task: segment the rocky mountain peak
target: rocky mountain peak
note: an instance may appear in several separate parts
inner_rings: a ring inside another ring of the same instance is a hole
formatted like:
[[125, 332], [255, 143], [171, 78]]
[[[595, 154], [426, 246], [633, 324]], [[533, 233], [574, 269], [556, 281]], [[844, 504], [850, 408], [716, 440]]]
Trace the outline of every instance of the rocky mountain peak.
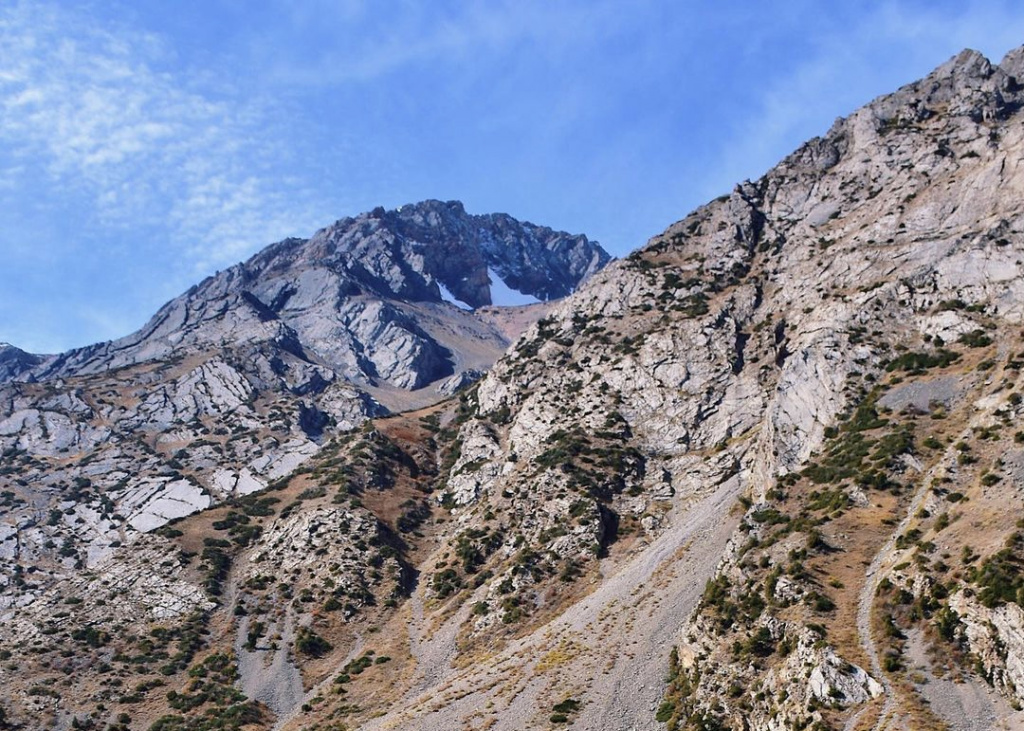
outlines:
[[354, 278], [389, 296], [428, 302], [454, 298], [472, 308], [503, 303], [497, 292], [511, 290], [536, 301], [547, 301], [569, 295], [579, 283], [610, 261], [607, 253], [581, 235], [571, 235], [517, 220], [505, 214], [468, 215], [460, 202], [430, 200], [389, 210], [380, 208], [353, 218], [346, 218], [317, 233], [297, 255], [321, 262], [341, 264]]
[[[581, 235], [572, 235], [516, 220], [505, 214], [469, 215], [459, 202], [428, 201], [389, 211], [382, 209], [340, 220], [307, 239], [287, 239], [264, 249], [247, 261], [212, 276], [162, 307], [143, 329], [127, 337], [40, 360], [28, 368], [10, 366], [7, 378], [36, 379], [91, 373], [228, 346], [280, 351], [308, 374], [309, 366], [322, 367], [357, 385], [414, 390], [460, 372], [485, 368], [508, 342], [506, 334], [494, 330], [486, 318], [457, 312], [494, 304], [522, 304], [564, 297], [611, 259], [600, 246]], [[483, 338], [491, 343], [487, 355], [466, 359], [453, 355], [454, 338]], [[452, 329], [444, 320], [461, 323]]]
[[28, 353], [8, 343], [0, 342], [0, 382], [14, 378], [38, 365], [43, 361], [43, 357]]

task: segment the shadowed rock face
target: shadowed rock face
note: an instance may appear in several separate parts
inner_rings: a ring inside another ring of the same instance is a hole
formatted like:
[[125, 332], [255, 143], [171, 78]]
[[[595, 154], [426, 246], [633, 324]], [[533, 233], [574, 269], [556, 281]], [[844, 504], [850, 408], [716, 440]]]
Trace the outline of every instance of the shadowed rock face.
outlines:
[[[520, 222], [505, 214], [469, 216], [458, 202], [428, 201], [414, 206], [404, 206], [396, 211], [374, 211], [377, 230], [396, 232], [397, 238], [392, 240], [403, 252], [410, 251], [402, 258], [412, 261], [422, 260], [422, 276], [444, 285], [459, 299], [474, 307], [492, 304], [487, 268], [494, 270], [511, 288], [545, 301], [566, 296], [575, 290], [576, 286], [609, 261], [608, 255], [583, 236], [575, 236]], [[343, 231], [357, 222], [345, 221], [328, 230], [333, 234], [339, 229]], [[434, 298], [438, 294], [427, 280], [425, 298]], [[368, 257], [356, 256], [361, 262]]]
[[45, 359], [40, 356], [30, 354], [6, 343], [0, 343], [0, 382], [13, 379], [38, 365]]

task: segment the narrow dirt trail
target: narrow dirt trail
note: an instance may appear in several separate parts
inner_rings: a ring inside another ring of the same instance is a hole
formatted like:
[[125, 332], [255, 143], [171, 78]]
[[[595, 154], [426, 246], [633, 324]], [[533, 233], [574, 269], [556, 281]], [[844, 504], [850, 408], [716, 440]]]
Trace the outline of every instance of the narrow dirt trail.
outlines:
[[[859, 594], [857, 617], [857, 628], [862, 648], [870, 660], [870, 673], [884, 688], [884, 700], [882, 709], [874, 726], [875, 731], [882, 731], [891, 720], [896, 708], [896, 701], [890, 681], [882, 667], [879, 655], [871, 630], [874, 601], [881, 580], [884, 574], [883, 569], [889, 565], [896, 549], [896, 539], [905, 532], [930, 491], [929, 473], [922, 475], [919, 487], [906, 510], [902, 519], [875, 555], [866, 571], [867, 579]], [[854, 731], [862, 719], [873, 706], [866, 705], [850, 718], [844, 726], [844, 731]]]
[[[919, 476], [917, 488], [901, 520], [875, 555], [866, 571], [867, 580], [860, 593], [857, 616], [857, 627], [861, 645], [870, 660], [872, 674], [883, 686], [885, 700], [877, 719], [872, 727], [872, 731], [884, 731], [897, 728], [893, 724], [898, 723], [897, 704], [892, 685], [882, 668], [879, 655], [871, 630], [873, 606], [878, 587], [886, 571], [893, 563], [897, 538], [907, 531], [931, 490], [932, 479], [944, 469], [941, 460]], [[872, 706], [865, 706], [848, 720], [843, 731], [855, 731]], [[988, 411], [974, 413], [961, 437], [969, 436], [970, 428], [983, 422], [988, 417]]]
[[[514, 731], [546, 725], [552, 704], [571, 696], [581, 701], [581, 709], [573, 720], [575, 727], [600, 731], [656, 731], [662, 727], [654, 718], [663, 691], [669, 651], [711, 577], [739, 520], [729, 512], [738, 492], [737, 484], [725, 484], [714, 493], [672, 510], [671, 527], [640, 553], [620, 567], [594, 591], [547, 624], [470, 667], [446, 671], [460, 622], [456, 615], [425, 640], [415, 637], [413, 654], [425, 665], [422, 678], [400, 710], [365, 723], [364, 730], [413, 729], [440, 731], [470, 727], [486, 727], [498, 731]], [[413, 600], [412, 615], [423, 611]]]

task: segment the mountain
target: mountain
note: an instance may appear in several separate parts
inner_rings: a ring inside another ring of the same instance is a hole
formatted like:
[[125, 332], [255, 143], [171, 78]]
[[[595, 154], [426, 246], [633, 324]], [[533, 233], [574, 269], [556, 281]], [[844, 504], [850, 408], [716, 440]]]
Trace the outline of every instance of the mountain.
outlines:
[[[227, 491], [219, 504], [109, 547], [84, 570], [48, 565], [89, 526], [118, 473], [114, 455], [78, 463], [60, 445], [100, 436], [47, 415], [91, 408], [71, 376], [46, 380], [66, 366], [53, 360], [15, 375], [38, 403], [51, 404], [31, 446], [5, 455], [7, 515], [35, 515], [35, 523], [7, 524], [9, 551], [49, 529], [50, 553], [19, 554], [6, 595], [20, 598], [2, 618], [3, 702], [10, 720], [33, 727], [365, 729], [540, 728], [632, 729], [989, 728], [1019, 724], [1024, 694], [1024, 426], [1024, 276], [1024, 47], [997, 64], [967, 50], [919, 81], [872, 102], [804, 145], [763, 176], [694, 211], [628, 257], [596, 272], [527, 328], [476, 385], [404, 413], [321, 422], [320, 442], [296, 465], [282, 464], [267, 489]], [[269, 427], [225, 428], [213, 400], [196, 425], [168, 417], [142, 443], [128, 430], [119, 448], [156, 464], [169, 453], [183, 465], [174, 474], [153, 472], [170, 501], [208, 473], [263, 463], [254, 452], [282, 442]], [[165, 383], [179, 364], [159, 358], [96, 374], [89, 391], [116, 411], [141, 400], [113, 383]], [[267, 384], [256, 403], [264, 425], [293, 418], [280, 385]], [[350, 370], [344, 386], [367, 397], [386, 391], [369, 371]], [[433, 275], [456, 298], [474, 306], [472, 287]], [[65, 498], [50, 504], [44, 484]], [[256, 298], [274, 312], [270, 291]]]
[[[228, 347], [252, 350], [259, 367], [279, 370], [290, 388], [309, 388], [310, 381], [326, 377], [317, 365], [358, 386], [416, 390], [465, 370], [488, 365], [507, 343], [507, 336], [485, 319], [456, 312], [444, 302], [459, 301], [466, 310], [492, 305], [495, 292], [514, 292], [537, 303], [566, 296], [582, 281], [609, 261], [608, 254], [587, 239], [520, 222], [504, 214], [469, 216], [459, 202], [428, 201], [389, 212], [381, 208], [355, 218], [345, 218], [307, 239], [289, 239], [269, 247], [247, 261], [209, 278], [161, 308], [144, 328], [124, 338], [36, 361], [3, 353], [4, 379], [44, 380], [106, 372], [125, 367], [194, 355], [198, 351]], [[483, 341], [476, 349], [461, 342], [462, 337]]]
[[[34, 356], [4, 344], [0, 350], [0, 444], [4, 515], [0, 528], [0, 553], [8, 562], [0, 571], [7, 588], [0, 597], [0, 608], [31, 601], [53, 579], [90, 567], [139, 534], [224, 500], [265, 488], [317, 453], [328, 436], [356, 427], [368, 418], [435, 401], [476, 380], [526, 325], [541, 317], [550, 299], [564, 296], [609, 260], [608, 253], [587, 239], [520, 222], [504, 214], [469, 216], [459, 202], [428, 201], [389, 212], [382, 209], [339, 221], [307, 240], [290, 239], [271, 246], [243, 263], [212, 276], [162, 307], [144, 328], [124, 338], [52, 356]], [[494, 292], [532, 298], [534, 305], [491, 307]], [[465, 300], [461, 307], [444, 300], [446, 292]], [[21, 570], [32, 570], [34, 581], [21, 582]]]
[[42, 362], [43, 358], [26, 352], [6, 343], [0, 343], [0, 382], [13, 379], [23, 373], [32, 369]]

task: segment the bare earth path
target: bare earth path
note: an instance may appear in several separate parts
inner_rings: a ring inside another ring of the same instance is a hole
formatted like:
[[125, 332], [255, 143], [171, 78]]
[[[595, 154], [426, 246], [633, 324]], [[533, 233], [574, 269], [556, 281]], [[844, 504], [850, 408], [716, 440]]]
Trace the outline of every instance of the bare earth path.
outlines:
[[[875, 731], [882, 731], [892, 719], [896, 704], [891, 683], [882, 668], [878, 652], [873, 639], [871, 628], [873, 606], [879, 583], [884, 573], [882, 569], [891, 561], [896, 544], [896, 539], [906, 531], [913, 516], [917, 513], [930, 490], [930, 479], [920, 479], [920, 486], [911, 501], [902, 520], [876, 554], [866, 572], [867, 579], [860, 593], [857, 616], [857, 628], [862, 647], [870, 660], [870, 673], [884, 688], [884, 701], [882, 709], [874, 726]], [[844, 727], [845, 731], [852, 731], [857, 728], [862, 718], [873, 706], [866, 705], [849, 719]]]
[[248, 617], [244, 617], [239, 626], [235, 644], [235, 649], [239, 664], [240, 684], [242, 692], [251, 699], [264, 703], [277, 717], [278, 723], [274, 728], [279, 728], [283, 722], [300, 704], [304, 693], [301, 674], [291, 659], [289, 649], [294, 641], [294, 619], [290, 609], [282, 620], [269, 628], [271, 634], [280, 633], [281, 637], [274, 646], [265, 637], [253, 652], [243, 646], [248, 629]]
[[[871, 630], [872, 610], [879, 583], [885, 573], [884, 569], [893, 563], [897, 537], [905, 533], [930, 492], [930, 487], [935, 471], [941, 467], [936, 465], [918, 481], [919, 486], [899, 524], [876, 554], [866, 572], [867, 580], [860, 593], [857, 617], [857, 628], [862, 647], [870, 659], [871, 673], [884, 687], [884, 703], [876, 721], [872, 727], [873, 731], [896, 730], [900, 722], [892, 686], [882, 668]], [[944, 718], [950, 725], [951, 729], [974, 729], [973, 721], [968, 719], [964, 707], [971, 707], [976, 709], [974, 701], [966, 697], [962, 688], [952, 688], [958, 699], [950, 700], [943, 707], [953, 715]], [[859, 728], [862, 719], [873, 706], [865, 706], [848, 720], [843, 731], [853, 731]], [[983, 414], [976, 414], [969, 426], [982, 423]], [[952, 711], [958, 702], [960, 711]], [[941, 709], [933, 708], [941, 715]]]
[[1007, 701], [987, 685], [973, 681], [959, 682], [935, 676], [931, 670], [931, 664], [928, 660], [924, 638], [920, 630], [908, 631], [907, 657], [914, 670], [922, 676], [923, 682], [918, 685], [918, 691], [929, 704], [931, 710], [948, 724], [949, 731], [986, 731], [995, 728], [997, 721], [1010, 715], [1012, 711]]

